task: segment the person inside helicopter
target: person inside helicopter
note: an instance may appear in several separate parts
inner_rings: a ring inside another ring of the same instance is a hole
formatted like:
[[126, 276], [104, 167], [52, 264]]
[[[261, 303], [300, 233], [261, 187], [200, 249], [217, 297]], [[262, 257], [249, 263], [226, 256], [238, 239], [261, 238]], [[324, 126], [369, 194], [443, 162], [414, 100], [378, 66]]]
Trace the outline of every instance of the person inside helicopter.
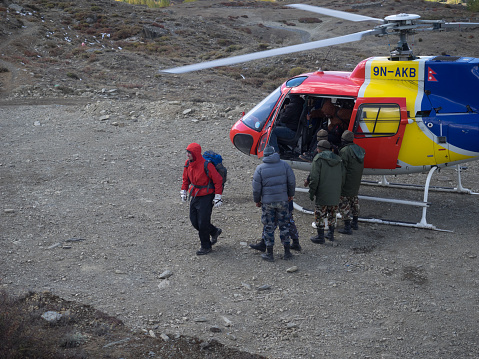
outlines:
[[341, 146], [341, 136], [344, 131], [348, 128], [350, 118], [352, 113], [352, 109], [347, 109], [341, 106], [340, 102], [335, 104], [330, 100], [332, 99], [327, 99], [322, 107], [322, 111], [325, 116], [329, 119], [328, 129], [328, 140], [330, 143], [339, 147]]
[[303, 110], [304, 104], [303, 98], [299, 95], [293, 94], [289, 94], [289, 101], [286, 105], [281, 111], [278, 118], [276, 127], [272, 130], [269, 143], [273, 147], [275, 151], [279, 153], [279, 149], [278, 140], [280, 143], [282, 139], [287, 140], [291, 140], [295, 138], [298, 128], [301, 115]]
[[[321, 101], [321, 107], [318, 109], [316, 104], [307, 116], [308, 121], [315, 124], [315, 132], [311, 139], [311, 143], [307, 152], [303, 152], [299, 157], [303, 161], [311, 162], [316, 153], [316, 149], [319, 138], [319, 131], [322, 135], [321, 140], [325, 133], [327, 133], [327, 139], [333, 148], [339, 148], [341, 144], [341, 134], [348, 128], [350, 118], [352, 111], [352, 106], [347, 102], [341, 102], [335, 101], [334, 104], [330, 98], [326, 98]], [[318, 103], [320, 99], [315, 102]]]

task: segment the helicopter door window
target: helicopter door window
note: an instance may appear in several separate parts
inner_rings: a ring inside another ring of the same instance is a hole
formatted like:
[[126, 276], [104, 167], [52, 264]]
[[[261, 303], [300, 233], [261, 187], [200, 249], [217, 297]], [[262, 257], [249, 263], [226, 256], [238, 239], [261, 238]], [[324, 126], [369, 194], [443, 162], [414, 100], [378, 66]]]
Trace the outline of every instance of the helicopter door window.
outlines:
[[387, 137], [394, 136], [397, 132], [399, 128], [401, 118], [400, 107], [394, 104], [367, 104], [361, 106], [358, 110], [358, 127], [355, 132], [360, 136], [369, 137]]

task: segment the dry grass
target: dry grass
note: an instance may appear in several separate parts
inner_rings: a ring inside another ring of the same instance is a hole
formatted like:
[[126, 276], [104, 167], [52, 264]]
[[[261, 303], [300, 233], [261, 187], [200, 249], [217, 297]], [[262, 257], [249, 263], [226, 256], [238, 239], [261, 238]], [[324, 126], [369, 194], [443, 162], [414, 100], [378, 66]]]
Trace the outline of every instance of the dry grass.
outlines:
[[[0, 290], [0, 359], [60, 359], [113, 358], [151, 358], [153, 353], [156, 358], [171, 357], [177, 359], [221, 359], [225, 358], [236, 359], [265, 359], [261, 356], [247, 353], [228, 348], [214, 340], [207, 343], [195, 338], [179, 337], [165, 341], [142, 333], [136, 333], [125, 327], [121, 321], [91, 307], [64, 300], [47, 292], [40, 294], [31, 292], [19, 298], [15, 298]], [[62, 315], [57, 321], [49, 322], [41, 316], [47, 311], [54, 311]]]

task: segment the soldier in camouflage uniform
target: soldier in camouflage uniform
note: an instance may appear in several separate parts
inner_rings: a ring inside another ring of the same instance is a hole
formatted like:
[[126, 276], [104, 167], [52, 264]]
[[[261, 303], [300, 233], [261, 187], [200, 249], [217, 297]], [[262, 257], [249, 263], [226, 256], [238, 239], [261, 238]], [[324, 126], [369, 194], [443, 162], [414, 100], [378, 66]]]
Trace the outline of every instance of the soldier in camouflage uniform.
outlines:
[[[339, 206], [339, 212], [345, 223], [345, 228], [337, 230], [339, 233], [348, 234], [352, 234], [351, 229], [358, 230], [359, 205], [359, 201], [358, 196], [347, 197], [345, 196], [341, 196]], [[349, 223], [346, 222], [349, 220]]]
[[[311, 238], [312, 243], [325, 244], [325, 237], [334, 242], [334, 234], [336, 215], [338, 211], [339, 200], [341, 192], [343, 173], [341, 157], [331, 152], [331, 144], [326, 140], [322, 140], [318, 142], [318, 154], [313, 158], [309, 184], [309, 194], [312, 201], [316, 198], [315, 205], [315, 218], [317, 229], [317, 235]], [[326, 236], [324, 235], [325, 223], [325, 219], [327, 219], [329, 232]]]
[[342, 135], [342, 147], [339, 154], [342, 160], [345, 171], [344, 173], [345, 177], [341, 192], [341, 195], [339, 209], [344, 222], [344, 229], [339, 229], [339, 233], [351, 235], [353, 233], [351, 229], [358, 229], [359, 203], [358, 196], [364, 165], [365, 150], [354, 142], [354, 134], [350, 131], [346, 130]]

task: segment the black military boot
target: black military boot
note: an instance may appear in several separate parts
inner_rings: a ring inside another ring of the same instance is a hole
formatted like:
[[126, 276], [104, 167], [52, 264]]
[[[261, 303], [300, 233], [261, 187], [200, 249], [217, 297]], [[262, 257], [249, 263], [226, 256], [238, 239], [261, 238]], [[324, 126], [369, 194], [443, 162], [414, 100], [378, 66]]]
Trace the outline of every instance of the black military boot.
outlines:
[[324, 236], [330, 241], [333, 242], [334, 240], [334, 232], [335, 226], [333, 225], [329, 225], [329, 229], [328, 233]]
[[353, 233], [351, 227], [351, 220], [345, 220], [344, 223], [344, 229], [339, 229], [338, 232], [342, 234], [352, 235]]
[[261, 255], [262, 259], [263, 259], [270, 262], [274, 262], [273, 247], [274, 246], [269, 246], [267, 247], [266, 248], [266, 253], [265, 253]]
[[323, 244], [325, 243], [324, 234], [324, 229], [322, 226], [321, 228], [317, 228], [317, 235], [310, 238], [310, 240], [314, 243], [319, 244]]
[[265, 242], [263, 237], [260, 242], [256, 244], [249, 244], [250, 248], [261, 251], [261, 252], [265, 252], [266, 251], [266, 247]]
[[351, 228], [354, 230], [358, 230], [358, 216], [353, 216], [352, 222], [351, 224]]
[[288, 244], [284, 244], [284, 254], [283, 259], [285, 260], [289, 260], [293, 258], [293, 256], [291, 252], [290, 251], [290, 247], [291, 249], [289, 242]]
[[298, 251], [302, 251], [300, 250], [302, 249], [299, 243], [299, 239], [293, 239], [292, 242], [291, 246], [290, 244], [290, 249]]

